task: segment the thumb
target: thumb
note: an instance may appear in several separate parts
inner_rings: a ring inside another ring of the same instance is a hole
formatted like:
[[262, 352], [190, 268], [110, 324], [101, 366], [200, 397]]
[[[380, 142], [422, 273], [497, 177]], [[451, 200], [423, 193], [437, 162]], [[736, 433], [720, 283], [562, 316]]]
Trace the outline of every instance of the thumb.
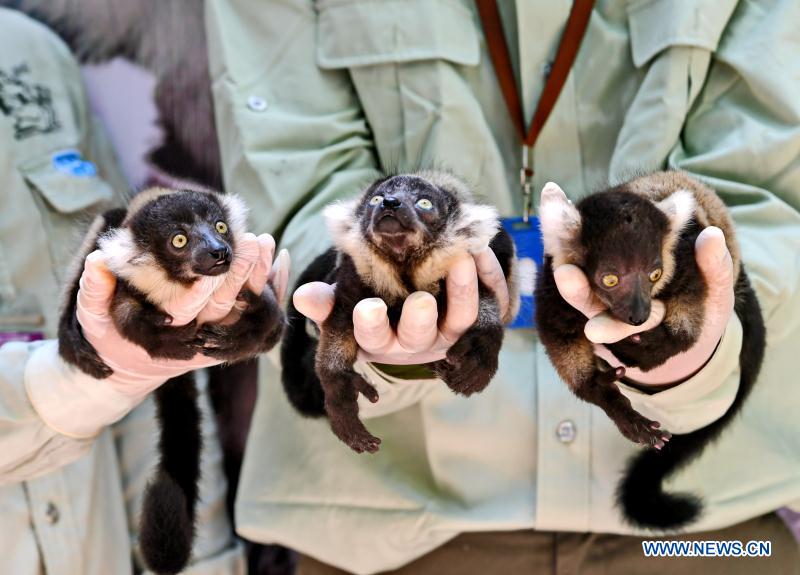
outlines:
[[295, 290], [292, 300], [295, 307], [302, 314], [318, 324], [320, 324], [325, 321], [332, 311], [334, 303], [334, 298], [335, 284], [329, 284], [322, 282], [312, 282], [301, 285]]
[[91, 253], [85, 259], [83, 272], [79, 281], [80, 288], [77, 295], [77, 304], [84, 312], [97, 316], [103, 316], [108, 314], [110, 303], [115, 291], [116, 279], [106, 265], [103, 254], [99, 250]]
[[708, 288], [707, 313], [710, 317], [716, 315], [727, 318], [733, 309], [734, 301], [733, 293], [734, 273], [732, 257], [727, 247], [722, 230], [717, 227], [711, 226], [706, 228], [699, 234], [695, 244], [695, 255], [698, 266], [704, 278]]

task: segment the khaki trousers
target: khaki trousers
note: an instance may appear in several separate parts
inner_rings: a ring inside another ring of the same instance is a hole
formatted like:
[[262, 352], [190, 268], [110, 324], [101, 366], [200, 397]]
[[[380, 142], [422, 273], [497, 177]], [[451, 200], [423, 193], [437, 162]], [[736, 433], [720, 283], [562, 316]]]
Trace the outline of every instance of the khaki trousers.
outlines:
[[[591, 533], [539, 532], [531, 530], [504, 532], [481, 532], [461, 534], [441, 547], [403, 567], [389, 572], [384, 575], [506, 575], [529, 574], [576, 575], [670, 575], [674, 574], [727, 575], [800, 575], [800, 547], [788, 528], [777, 515], [769, 514], [721, 530], [651, 539], [695, 541], [702, 540], [772, 541], [772, 556], [755, 558], [712, 557], [706, 558], [674, 557], [644, 557], [641, 542], [649, 538]], [[347, 575], [346, 571], [324, 564], [310, 557], [300, 555], [297, 575]]]

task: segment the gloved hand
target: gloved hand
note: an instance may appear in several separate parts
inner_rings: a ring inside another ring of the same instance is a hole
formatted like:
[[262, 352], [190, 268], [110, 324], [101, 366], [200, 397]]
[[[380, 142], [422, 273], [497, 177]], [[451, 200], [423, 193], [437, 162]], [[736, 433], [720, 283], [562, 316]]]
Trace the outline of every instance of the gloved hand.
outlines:
[[[645, 373], [635, 368], [626, 368], [626, 377], [640, 384], [659, 385], [680, 382], [690, 377], [702, 368], [712, 356], [733, 312], [734, 302], [734, 283], [732, 258], [726, 246], [723, 231], [713, 226], [704, 229], [698, 236], [695, 246], [696, 261], [708, 287], [703, 326], [697, 342], [687, 351], [675, 355], [662, 365]], [[595, 353], [614, 367], [623, 365], [603, 344], [616, 342], [629, 336], [652, 329], [662, 321], [665, 310], [662, 302], [653, 300], [651, 314], [645, 323], [639, 326], [633, 326], [617, 320], [605, 311], [605, 307], [593, 293], [586, 277], [579, 267], [569, 264], [564, 264], [553, 271], [560, 295], [589, 319], [584, 330], [587, 338], [595, 344]]]
[[[25, 383], [28, 396], [37, 413], [47, 425], [64, 435], [76, 438], [92, 438], [106, 426], [120, 419], [150, 392], [169, 379], [192, 370], [213, 365], [220, 361], [198, 354], [190, 360], [151, 359], [144, 349], [123, 338], [117, 331], [109, 314], [109, 310], [117, 280], [106, 266], [102, 252], [91, 253], [86, 259], [77, 298], [77, 315], [85, 337], [114, 373], [107, 379], [97, 380], [68, 364], [59, 356], [57, 341], [51, 340], [35, 348], [26, 364]], [[282, 251], [273, 267], [274, 240], [268, 235], [245, 234], [240, 241], [226, 281], [215, 290], [207, 277], [199, 281], [166, 306], [174, 325], [184, 325], [196, 317], [199, 322], [236, 321], [244, 304], [236, 299], [243, 285], [257, 294], [266, 289], [273, 289], [279, 302], [285, 295], [288, 278], [288, 253]]]
[[[77, 316], [85, 337], [113, 372], [104, 382], [129, 395], [145, 395], [168, 379], [192, 370], [221, 363], [220, 361], [199, 354], [189, 360], [154, 359], [141, 347], [123, 338], [116, 329], [108, 312], [117, 280], [105, 265], [102, 252], [96, 251], [87, 256], [77, 298]], [[172, 318], [171, 325], [183, 325], [196, 318], [200, 324], [228, 320], [242, 311], [236, 298], [244, 285], [257, 294], [264, 290], [270, 276], [277, 279], [275, 290], [278, 297], [285, 295], [288, 270], [272, 265], [275, 243], [271, 236], [264, 234], [257, 238], [252, 234], [245, 234], [239, 242], [229, 271], [224, 282], [214, 290], [211, 276], [202, 278], [168, 304], [164, 309]], [[279, 263], [289, 263], [283, 252], [279, 257]]]
[[[400, 365], [422, 364], [443, 359], [448, 349], [477, 320], [478, 306], [478, 278], [493, 291], [498, 299], [502, 315], [506, 316], [509, 306], [509, 293], [507, 284], [499, 262], [490, 248], [473, 255], [465, 255], [454, 263], [445, 279], [447, 295], [447, 314], [440, 324], [435, 297], [428, 292], [414, 292], [406, 298], [396, 332], [390, 326], [385, 302], [377, 297], [359, 301], [353, 312], [353, 321], [356, 340], [359, 346], [359, 359], [372, 362]], [[293, 300], [295, 307], [308, 318], [320, 325], [329, 316], [334, 303], [335, 285], [318, 282], [301, 285], [294, 293]]]

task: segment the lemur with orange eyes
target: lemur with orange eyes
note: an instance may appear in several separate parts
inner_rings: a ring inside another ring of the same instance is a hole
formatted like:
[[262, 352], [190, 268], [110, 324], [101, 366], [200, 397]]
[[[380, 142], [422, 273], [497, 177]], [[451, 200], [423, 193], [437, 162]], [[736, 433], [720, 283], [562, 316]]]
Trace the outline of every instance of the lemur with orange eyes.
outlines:
[[[733, 222], [722, 200], [711, 189], [679, 171], [658, 172], [588, 196], [574, 205], [566, 200], [542, 206], [542, 229], [545, 251], [544, 267], [536, 281], [536, 319], [539, 335], [559, 375], [579, 398], [599, 406], [614, 422], [622, 434], [632, 441], [651, 447], [632, 457], [616, 496], [626, 520], [641, 528], [678, 529], [697, 519], [703, 507], [699, 497], [686, 493], [671, 494], [663, 491], [662, 481], [698, 457], [711, 442], [716, 440], [740, 410], [757, 379], [765, 348], [765, 328], [758, 301], [742, 264]], [[565, 263], [575, 264], [584, 270], [593, 291], [617, 320], [639, 326], [649, 318], [652, 298], [659, 298], [666, 307], [664, 320], [655, 328], [606, 346], [626, 365], [649, 371], [697, 342], [704, 319], [704, 305], [707, 287], [695, 260], [695, 242], [702, 229], [715, 225], [722, 230], [733, 261], [735, 282], [735, 310], [744, 331], [740, 358], [740, 384], [733, 404], [720, 419], [694, 432], [672, 436], [655, 422], [636, 412], [614, 383], [625, 375], [624, 368], [613, 369], [594, 355], [593, 346], [583, 332], [587, 319], [560, 296], [552, 270]]]
[[[238, 197], [211, 192], [170, 190], [156, 187], [138, 194], [125, 209], [110, 210], [97, 218], [86, 236], [69, 283], [59, 323], [59, 352], [63, 359], [96, 379], [104, 379], [114, 373], [84, 337], [77, 316], [77, 294], [85, 257], [97, 248], [104, 253], [107, 265], [118, 281], [109, 311], [116, 329], [126, 339], [144, 348], [153, 359], [189, 359], [199, 353], [231, 363], [253, 357], [273, 347], [281, 336], [284, 318], [271, 288], [258, 295], [244, 289], [240, 295], [248, 306], [236, 323], [172, 326], [163, 306], [203, 277], [210, 277], [216, 287], [226, 280], [239, 237], [246, 231], [246, 209]], [[161, 431], [158, 449], [160, 458], [156, 471], [145, 492], [138, 540], [147, 566], [157, 573], [179, 573], [189, 561], [194, 538], [194, 524], [200, 466], [201, 444], [200, 413], [193, 373], [169, 379], [154, 394]]]
[[446, 312], [446, 285], [444, 280], [453, 261], [463, 253], [474, 253], [488, 245], [497, 256], [509, 285], [512, 301], [509, 312], [502, 316], [494, 293], [484, 283], [479, 283], [479, 310], [477, 320], [447, 351], [446, 358], [431, 364], [432, 371], [456, 393], [468, 396], [483, 390], [495, 374], [506, 320], [515, 313], [517, 301], [513, 270], [515, 251], [511, 238], [500, 226], [496, 210], [491, 206], [475, 203], [467, 186], [451, 174], [440, 171], [421, 172], [382, 177], [371, 184], [357, 199], [328, 206], [325, 215], [335, 247], [318, 257], [300, 276], [298, 285], [313, 281], [336, 282], [335, 300], [332, 312], [322, 325], [318, 344], [307, 334], [305, 318], [291, 304], [288, 313], [289, 328], [282, 344], [283, 383], [289, 400], [300, 413], [310, 416], [327, 415], [334, 434], [356, 452], [376, 452], [381, 441], [369, 432], [359, 418], [357, 400], [359, 392], [374, 403], [379, 399], [377, 391], [354, 370], [358, 348], [353, 329], [353, 310], [361, 299], [379, 297], [387, 304], [390, 323], [396, 329], [405, 298], [414, 291], [427, 291], [436, 297], [440, 319]]

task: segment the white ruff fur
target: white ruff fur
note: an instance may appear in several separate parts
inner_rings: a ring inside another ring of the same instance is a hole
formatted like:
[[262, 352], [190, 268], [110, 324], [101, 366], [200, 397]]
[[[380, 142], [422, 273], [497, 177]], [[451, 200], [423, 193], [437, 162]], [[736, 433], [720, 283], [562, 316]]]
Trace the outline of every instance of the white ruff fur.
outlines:
[[653, 285], [652, 296], [656, 297], [672, 278], [675, 271], [675, 260], [673, 252], [683, 230], [692, 218], [696, 208], [696, 201], [691, 191], [680, 189], [660, 202], [655, 204], [667, 217], [669, 221], [669, 228], [662, 245], [662, 277]]
[[[428, 257], [416, 267], [412, 275], [412, 281], [416, 290], [438, 291], [438, 281], [444, 277], [455, 259], [465, 253], [475, 253], [486, 247], [499, 230], [498, 214], [495, 208], [485, 205], [463, 203], [460, 207], [460, 213], [454, 222], [445, 230]], [[359, 199], [338, 202], [325, 207], [324, 216], [335, 246], [340, 251], [351, 257], [362, 280], [381, 294], [401, 298], [408, 296], [409, 292], [398, 275], [395, 267], [367, 247], [357, 224], [355, 214]]]

